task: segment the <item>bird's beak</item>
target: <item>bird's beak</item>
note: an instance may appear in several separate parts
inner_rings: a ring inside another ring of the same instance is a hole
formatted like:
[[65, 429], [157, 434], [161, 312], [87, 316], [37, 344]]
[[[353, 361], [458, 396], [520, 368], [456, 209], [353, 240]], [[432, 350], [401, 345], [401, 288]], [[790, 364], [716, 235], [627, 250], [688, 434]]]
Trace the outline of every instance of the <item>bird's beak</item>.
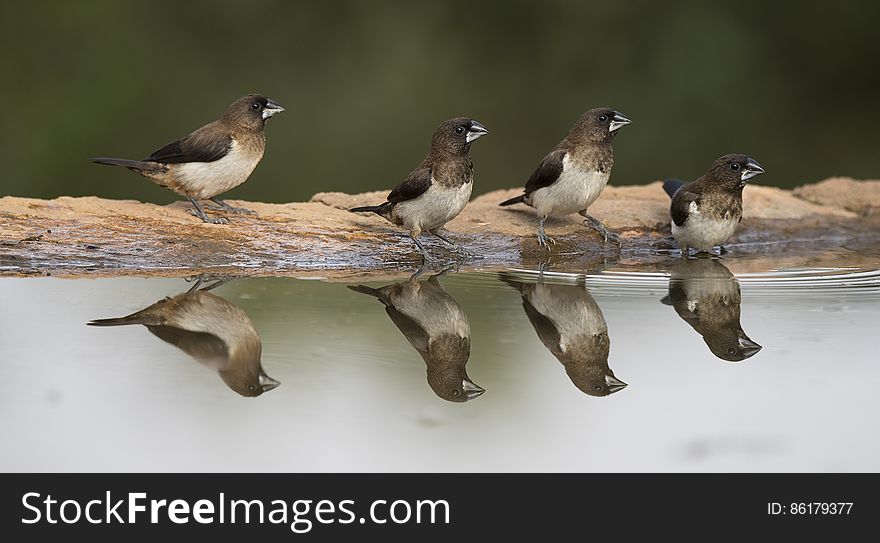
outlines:
[[267, 392], [276, 388], [280, 385], [280, 382], [276, 380], [261, 372], [258, 381], [261, 388], [263, 392]]
[[763, 168], [758, 162], [753, 159], [749, 158], [743, 171], [741, 175], [741, 179], [744, 183], [750, 179], [762, 174], [766, 171]]
[[489, 133], [488, 129], [486, 129], [483, 125], [476, 121], [472, 120], [469, 124], [467, 133], [466, 138], [466, 143], [469, 143]]
[[273, 100], [269, 99], [266, 105], [263, 110], [262, 117], [264, 121], [278, 113], [282, 112], [286, 109]]
[[610, 124], [608, 131], [612, 133], [624, 126], [631, 123], [631, 120], [627, 118], [619, 112], [615, 111]]
[[738, 345], [742, 351], [745, 358], [748, 358], [754, 355], [762, 349], [762, 346], [753, 341], [746, 337], [738, 337]]
[[618, 379], [612, 375], [605, 375], [605, 383], [609, 390], [609, 394], [617, 392], [628, 386], [626, 383]]
[[466, 379], [462, 380], [462, 387], [465, 394], [467, 401], [477, 397], [481, 395], [485, 392], [485, 389]]

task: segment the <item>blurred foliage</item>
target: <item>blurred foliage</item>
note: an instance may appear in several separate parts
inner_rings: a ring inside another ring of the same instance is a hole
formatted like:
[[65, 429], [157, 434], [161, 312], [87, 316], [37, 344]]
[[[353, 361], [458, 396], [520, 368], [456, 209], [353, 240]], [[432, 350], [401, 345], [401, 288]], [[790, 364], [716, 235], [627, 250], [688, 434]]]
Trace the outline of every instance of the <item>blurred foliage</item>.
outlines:
[[424, 156], [433, 127], [448, 116], [471, 115], [492, 131], [474, 147], [477, 193], [521, 184], [584, 110], [603, 104], [617, 108], [635, 121], [617, 137], [613, 184], [640, 183], [671, 175], [694, 179], [720, 154], [740, 151], [756, 157], [769, 171], [759, 182], [787, 186], [835, 175], [880, 177], [876, 133], [880, 112], [877, 96], [880, 5], [876, 2], [604, 2], [446, 1], [442, 2], [314, 1], [115, 2], [107, 1], [5, 3], [0, 28], [3, 114], [2, 179], [0, 193], [27, 196], [86, 195], [168, 202], [178, 197], [122, 169], [90, 165], [88, 157], [99, 155], [139, 158], [217, 116], [230, 101], [247, 92], [263, 92], [289, 108], [269, 123], [267, 156], [248, 182], [230, 193], [230, 197], [279, 202], [305, 199], [318, 190], [360, 191], [393, 187]]

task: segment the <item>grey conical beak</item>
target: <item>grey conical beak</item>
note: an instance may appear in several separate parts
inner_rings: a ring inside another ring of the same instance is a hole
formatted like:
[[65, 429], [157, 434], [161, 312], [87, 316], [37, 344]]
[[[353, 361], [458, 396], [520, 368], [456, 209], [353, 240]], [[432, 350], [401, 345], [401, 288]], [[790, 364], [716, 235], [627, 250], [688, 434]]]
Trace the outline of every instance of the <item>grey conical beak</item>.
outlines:
[[763, 167], [759, 163], [753, 159], [749, 158], [743, 171], [740, 179], [744, 182], [748, 180], [764, 173], [765, 171]]
[[628, 386], [628, 384], [618, 379], [612, 375], [605, 375], [605, 383], [609, 390], [609, 394], [617, 392]]
[[762, 346], [753, 341], [746, 337], [738, 337], [738, 345], [744, 354], [745, 358], [751, 357], [762, 349]]
[[481, 395], [485, 392], [485, 389], [466, 379], [464, 379], [462, 383], [462, 388], [464, 392], [467, 399], [468, 400], [475, 398]]
[[258, 381], [261, 388], [263, 392], [267, 392], [276, 388], [280, 385], [280, 382], [276, 380], [261, 372]]
[[480, 123], [472, 119], [469, 123], [466, 138], [466, 142], [469, 143], [489, 133], [488, 129]]
[[627, 118], [619, 112], [615, 111], [613, 115], [612, 120], [609, 127], [609, 132], [614, 132], [624, 126], [631, 123], [631, 120]]
[[262, 116], [264, 120], [269, 118], [278, 113], [283, 112], [285, 108], [273, 100], [268, 99], [267, 103], [263, 110]]

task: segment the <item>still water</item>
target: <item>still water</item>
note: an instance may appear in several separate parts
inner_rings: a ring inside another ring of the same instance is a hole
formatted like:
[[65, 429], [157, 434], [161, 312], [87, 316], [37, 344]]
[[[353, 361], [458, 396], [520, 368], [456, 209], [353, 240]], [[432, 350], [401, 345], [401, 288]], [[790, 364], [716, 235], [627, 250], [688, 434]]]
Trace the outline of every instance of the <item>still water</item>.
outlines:
[[[416, 278], [351, 284], [288, 278], [236, 279], [217, 285], [173, 279], [0, 279], [0, 431], [3, 435], [0, 468], [5, 471], [765, 471], [880, 471], [878, 323], [880, 319], [880, 271], [859, 268], [787, 269], [733, 275], [723, 259], [691, 259], [648, 270], [612, 269], [582, 274], [528, 270], [470, 273], [428, 271]], [[87, 326], [90, 321], [131, 316], [128, 320], [92, 323], [117, 326]]]

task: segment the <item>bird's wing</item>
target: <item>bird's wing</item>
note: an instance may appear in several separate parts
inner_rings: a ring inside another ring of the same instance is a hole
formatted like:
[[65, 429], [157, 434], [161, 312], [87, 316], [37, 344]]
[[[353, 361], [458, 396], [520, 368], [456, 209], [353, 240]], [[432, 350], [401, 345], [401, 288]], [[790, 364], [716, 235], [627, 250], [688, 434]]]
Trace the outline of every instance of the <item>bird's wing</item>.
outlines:
[[195, 332], [172, 326], [162, 325], [164, 326], [148, 326], [149, 331], [164, 341], [175, 346], [202, 363], [216, 363], [224, 361], [229, 357], [229, 346], [216, 335], [204, 332]]
[[692, 204], [700, 205], [700, 194], [691, 191], [685, 186], [678, 190], [673, 198], [670, 211], [673, 222], [678, 226], [683, 226], [689, 218]]
[[416, 350], [421, 353], [427, 352], [430, 339], [428, 332], [416, 321], [391, 306], [386, 306], [386, 312], [394, 323]]
[[195, 131], [187, 136], [168, 144], [154, 152], [144, 160], [168, 164], [196, 162], [212, 162], [223, 158], [232, 149], [233, 137], [225, 130], [221, 129], [212, 123]]
[[541, 313], [524, 297], [523, 300], [523, 307], [528, 318], [543, 344], [555, 355], [562, 353], [561, 344], [561, 336], [559, 330], [553, 321]]
[[388, 202], [395, 204], [417, 198], [428, 190], [432, 183], [432, 171], [429, 165], [422, 164], [410, 173], [407, 178], [392, 190], [388, 197]]
[[561, 149], [556, 149], [547, 155], [541, 162], [526, 183], [525, 188], [525, 193], [529, 194], [541, 188], [549, 186], [556, 182], [563, 170], [563, 160], [568, 151]]

